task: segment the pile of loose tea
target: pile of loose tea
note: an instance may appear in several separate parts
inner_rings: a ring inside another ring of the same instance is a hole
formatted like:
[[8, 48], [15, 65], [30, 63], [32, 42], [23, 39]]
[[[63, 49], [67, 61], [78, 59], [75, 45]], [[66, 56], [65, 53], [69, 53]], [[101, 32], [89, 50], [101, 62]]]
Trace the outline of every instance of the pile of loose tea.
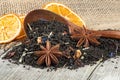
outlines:
[[71, 34], [69, 32], [68, 26], [64, 24], [57, 21], [37, 20], [39, 21], [37, 21], [30, 23], [27, 24], [27, 28], [26, 30], [28, 38], [23, 41], [25, 42], [23, 42], [17, 46], [13, 47], [13, 49], [3, 58], [11, 59], [16, 63], [24, 64], [33, 66], [34, 67], [43, 68], [47, 66], [54, 66], [55, 68], [62, 67], [66, 67], [72, 69], [80, 67], [85, 65], [94, 64], [99, 60], [101, 59], [105, 60], [109, 58], [114, 57], [119, 54], [120, 54], [120, 40], [115, 39], [103, 38], [102, 37], [97, 40], [102, 44], [98, 45], [90, 45], [90, 46], [86, 48], [82, 47], [84, 46], [76, 47], [77, 43], [77, 41], [71, 38]]

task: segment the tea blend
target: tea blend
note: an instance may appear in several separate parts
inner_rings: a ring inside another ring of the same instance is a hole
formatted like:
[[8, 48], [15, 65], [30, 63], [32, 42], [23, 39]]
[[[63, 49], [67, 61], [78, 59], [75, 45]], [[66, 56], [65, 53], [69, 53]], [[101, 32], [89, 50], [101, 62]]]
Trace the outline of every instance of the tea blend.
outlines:
[[40, 18], [40, 20], [30, 23], [28, 23], [27, 27], [27, 31], [28, 38], [21, 44], [17, 46], [13, 47], [13, 49], [3, 58], [11, 59], [15, 62], [13, 63], [22, 64], [31, 65], [31, 66], [39, 68], [44, 68], [47, 66], [53, 66], [55, 70], [55, 68], [66, 67], [70, 69], [73, 69], [84, 66], [84, 65], [95, 64], [97, 60], [103, 59], [103, 61], [107, 59], [115, 56], [120, 54], [120, 40], [107, 38], [99, 38], [98, 41], [102, 44], [98, 45], [92, 44], [88, 47], [86, 49], [83, 45], [79, 47], [77, 46], [76, 46], [78, 41], [75, 40], [71, 38], [71, 34], [69, 32], [68, 26], [64, 24], [57, 21], [53, 21], [41, 20]]

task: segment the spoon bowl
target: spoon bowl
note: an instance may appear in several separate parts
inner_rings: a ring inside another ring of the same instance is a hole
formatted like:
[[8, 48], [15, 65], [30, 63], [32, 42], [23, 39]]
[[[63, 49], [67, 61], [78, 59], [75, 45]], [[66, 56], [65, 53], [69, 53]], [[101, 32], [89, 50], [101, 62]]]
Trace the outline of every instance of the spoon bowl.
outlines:
[[[26, 34], [28, 38], [27, 31], [27, 24], [41, 19], [50, 21], [51, 20], [55, 20], [60, 22], [68, 26], [70, 33], [74, 32], [73, 31], [73, 28], [78, 28], [78, 26], [77, 26], [71, 22], [67, 20], [63, 17], [50, 11], [43, 9], [36, 9], [38, 10], [34, 10], [28, 13], [25, 18], [24, 21], [24, 29], [26, 33]], [[72, 26], [72, 27], [71, 28], [71, 26]]]

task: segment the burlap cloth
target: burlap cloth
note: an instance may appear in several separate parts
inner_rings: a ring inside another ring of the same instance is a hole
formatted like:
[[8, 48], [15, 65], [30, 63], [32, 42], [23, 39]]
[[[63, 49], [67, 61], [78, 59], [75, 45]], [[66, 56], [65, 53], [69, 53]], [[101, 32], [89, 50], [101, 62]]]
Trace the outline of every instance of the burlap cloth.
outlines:
[[82, 17], [82, 18], [85, 22], [87, 26], [91, 29], [109, 29], [107, 28], [114, 29], [120, 29], [120, 0], [0, 0], [0, 16], [1, 16], [8, 13], [16, 13], [20, 15], [26, 14], [30, 11], [32, 10], [41, 8], [44, 4], [51, 2], [58, 2], [63, 4], [69, 7], [76, 13], [80, 16]]

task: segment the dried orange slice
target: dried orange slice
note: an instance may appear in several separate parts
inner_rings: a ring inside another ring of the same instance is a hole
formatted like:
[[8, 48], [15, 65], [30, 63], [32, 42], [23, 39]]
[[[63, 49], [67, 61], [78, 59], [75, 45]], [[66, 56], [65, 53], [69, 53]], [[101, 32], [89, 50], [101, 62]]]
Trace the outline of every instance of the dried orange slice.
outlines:
[[44, 6], [43, 5], [43, 9], [46, 9], [51, 11], [62, 16], [68, 20], [81, 27], [84, 25], [85, 27], [85, 24], [83, 20], [75, 13], [71, 10], [69, 10], [71, 9], [62, 4], [56, 3], [50, 3], [48, 4]]
[[19, 36], [20, 33], [22, 29], [22, 26], [20, 18], [16, 15], [14, 14], [9, 14], [5, 15], [1, 17], [0, 18], [0, 43], [6, 43], [10, 42], [16, 38], [18, 36]]
[[23, 16], [20, 16], [20, 21], [21, 19], [22, 25], [24, 23], [25, 15], [21, 15]]
[[23, 27], [25, 16], [23, 15], [21, 16], [20, 17], [20, 18], [22, 25], [21, 29], [22, 27], [22, 29], [19, 35], [19, 36], [16, 37], [16, 40], [21, 39], [27, 36], [25, 34], [24, 25]]

